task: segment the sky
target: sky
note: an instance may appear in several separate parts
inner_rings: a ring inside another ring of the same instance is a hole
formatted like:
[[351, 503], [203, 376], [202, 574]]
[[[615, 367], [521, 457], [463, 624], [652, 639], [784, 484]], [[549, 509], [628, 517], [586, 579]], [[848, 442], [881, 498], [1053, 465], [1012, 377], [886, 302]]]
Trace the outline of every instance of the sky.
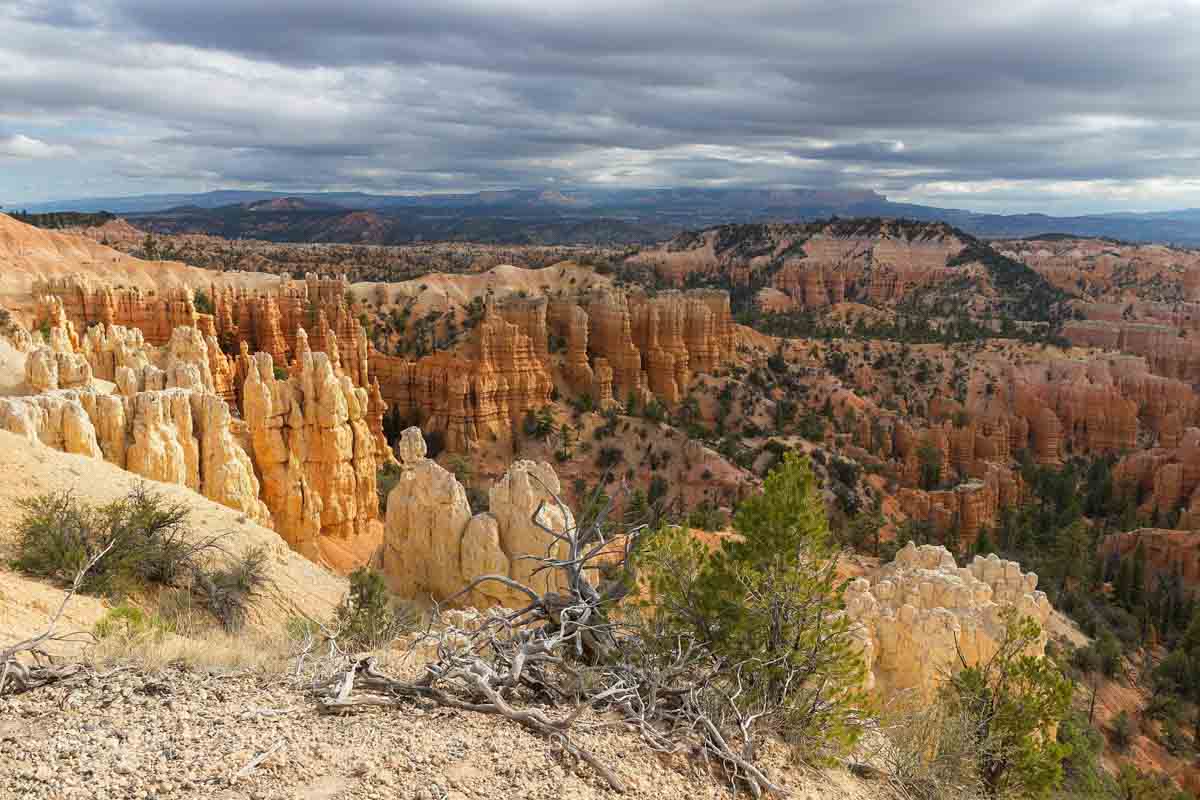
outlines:
[[1113, 2], [790, 0], [607, 2], [603, 0], [388, 1], [378, 0], [5, 0], [0, 3], [0, 206], [70, 198], [236, 188], [414, 193], [513, 188], [752, 186], [874, 189], [894, 200], [985, 211], [1071, 213], [1200, 207], [1200, 0]]

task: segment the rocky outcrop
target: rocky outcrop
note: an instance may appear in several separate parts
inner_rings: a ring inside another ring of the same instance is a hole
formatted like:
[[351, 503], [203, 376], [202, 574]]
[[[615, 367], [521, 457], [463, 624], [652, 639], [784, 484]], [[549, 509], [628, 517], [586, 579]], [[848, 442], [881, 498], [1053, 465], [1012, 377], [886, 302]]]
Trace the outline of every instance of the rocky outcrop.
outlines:
[[326, 353], [303, 353], [297, 372], [287, 379], [275, 378], [273, 358], [267, 353], [257, 353], [243, 387], [244, 414], [263, 487], [263, 500], [277, 521], [277, 528], [293, 548], [309, 558], [345, 564], [346, 560], [365, 559], [379, 542], [375, 441], [365, 419], [369, 402], [367, 390], [355, 387], [348, 375], [337, 376]]
[[900, 510], [911, 519], [929, 522], [935, 531], [942, 534], [952, 532], [956, 534], [960, 548], [971, 545], [983, 529], [993, 530], [998, 526], [1001, 509], [1015, 507], [1020, 501], [1022, 494], [1020, 479], [1009, 467], [998, 464], [988, 464], [983, 477], [969, 479], [947, 490], [926, 491], [910, 488], [901, 488], [896, 495]]
[[514, 607], [528, 603], [528, 597], [496, 581], [484, 582], [468, 595], [458, 595], [474, 578], [490, 574], [513, 578], [542, 593], [555, 587], [553, 570], [537, 572], [537, 562], [520, 558], [526, 555], [561, 556], [563, 545], [533, 522], [535, 512], [541, 525], [560, 533], [575, 526], [570, 510], [555, 503], [553, 496], [562, 491], [557, 477], [549, 464], [526, 461], [515, 462], [489, 492], [489, 511], [472, 515], [464, 488], [452, 474], [427, 457], [420, 429], [410, 428], [403, 433], [398, 449], [401, 465], [400, 479], [389, 495], [380, 565], [393, 591], [405, 597], [446, 601], [454, 597], [457, 604]]
[[374, 450], [377, 463], [381, 466], [387, 464], [396, 464], [397, 460], [387, 440], [383, 426], [383, 420], [387, 410], [387, 404], [383, 399], [380, 386], [376, 377], [368, 389], [368, 402], [365, 417], [366, 422], [374, 443]]
[[606, 361], [613, 374], [612, 391], [620, 402], [632, 397], [644, 402], [651, 393], [667, 404], [677, 404], [686, 392], [694, 372], [711, 372], [733, 353], [733, 326], [727, 293], [718, 291], [664, 292], [651, 296], [605, 288], [592, 293], [583, 300], [590, 329], [587, 344], [589, 350]]
[[1019, 615], [1030, 617], [1043, 626], [1043, 636], [1030, 648], [1030, 655], [1043, 655], [1046, 637], [1044, 628], [1052, 609], [1044, 593], [1036, 590], [1037, 575], [1022, 572], [1016, 562], [1002, 560], [993, 555], [975, 558], [968, 567], [959, 568], [946, 548], [929, 545], [918, 547], [910, 542], [870, 580], [861, 577], [851, 582], [844, 595], [847, 615], [858, 624], [865, 660], [870, 672], [869, 686], [886, 699], [910, 694], [916, 702], [932, 700], [940, 683], [960, 667], [960, 657], [970, 667], [993, 656], [1004, 636], [1006, 609], [1014, 609]]
[[568, 299], [558, 299], [549, 303], [547, 317], [551, 332], [562, 341], [565, 352], [563, 368], [566, 377], [576, 394], [593, 394], [595, 374], [588, 358], [589, 344], [589, 318], [587, 312], [573, 301]]
[[1141, 511], [1163, 523], [1185, 529], [1200, 529], [1200, 429], [1192, 427], [1182, 432], [1175, 447], [1158, 447], [1132, 453], [1117, 463], [1113, 470], [1113, 483], [1122, 490], [1143, 498]]
[[349, 301], [349, 285], [345, 276], [327, 277], [309, 273], [303, 281], [283, 279], [266, 289], [255, 291], [225, 285], [212, 287], [214, 333], [227, 351], [233, 352], [237, 345], [245, 343], [250, 351], [270, 353], [275, 365], [285, 369], [298, 358], [300, 330], [307, 331], [310, 349], [327, 353], [336, 371], [346, 373], [357, 387], [369, 387], [368, 361], [370, 349], [363, 329]]
[[68, 391], [22, 398], [0, 398], [0, 428], [60, 451], [101, 459], [102, 455], [94, 425], [78, 399], [78, 393]]
[[1200, 382], [1200, 343], [1197, 339], [1181, 336], [1174, 327], [1156, 322], [1076, 320], [1064, 323], [1062, 335], [1074, 345], [1120, 351], [1144, 357], [1153, 373], [1165, 377], [1193, 383]]
[[970, 273], [970, 268], [948, 266], [965, 245], [948, 226], [935, 223], [917, 224], [883, 220], [849, 220], [842, 223], [727, 225], [697, 233], [685, 233], [660, 248], [645, 249], [630, 260], [649, 266], [673, 285], [683, 286], [694, 273], [726, 279], [733, 286], [748, 286], [756, 279], [766, 284], [776, 296], [767, 295], [770, 309], [821, 308], [848, 300], [890, 306], [909, 296], [914, 289], [941, 284]]
[[1152, 590], [1157, 586], [1160, 580], [1167, 581], [1178, 579], [1182, 588], [1193, 593], [1200, 587], [1200, 532], [1143, 528], [1137, 530], [1107, 535], [1098, 544], [1098, 554], [1103, 559], [1116, 559], [1131, 558], [1140, 546], [1145, 560], [1145, 589]]
[[136, 287], [117, 288], [96, 284], [82, 278], [68, 277], [34, 282], [33, 294], [41, 298], [37, 315], [39, 324], [44, 321], [55, 324], [54, 302], [60, 303], [66, 318], [81, 330], [93, 325], [118, 325], [139, 329], [148, 343], [159, 347], [167, 342], [175, 329], [181, 326], [196, 327], [212, 332], [212, 318], [197, 311], [192, 290], [184, 288], [172, 288], [157, 292], [145, 291]]
[[515, 325], [520, 332], [530, 339], [537, 358], [544, 364], [548, 364], [548, 304], [545, 297], [520, 298], [514, 297], [505, 300], [499, 307], [500, 315], [509, 323]]
[[962, 249], [963, 243], [954, 237], [910, 240], [887, 235], [843, 237], [822, 232], [804, 241], [794, 256], [787, 259], [772, 279], [772, 286], [788, 295], [802, 308], [819, 308], [851, 300], [878, 305], [888, 305], [900, 301], [915, 288], [942, 283], [962, 274], [960, 270], [947, 266], [948, 260]]
[[61, 451], [104, 459], [145, 478], [187, 486], [217, 502], [243, 512], [260, 523], [269, 525], [272, 517], [259, 499], [259, 485], [250, 459], [234, 438], [227, 406], [218, 396], [191, 388], [138, 392], [130, 396], [105, 395], [92, 391], [58, 391], [31, 397], [0, 399], [0, 427]]
[[423, 430], [441, 436], [446, 447], [457, 452], [467, 452], [485, 443], [508, 443], [527, 411], [549, 404], [553, 385], [549, 372], [538, 358], [535, 345], [515, 324], [507, 322], [490, 303], [463, 355], [439, 352], [415, 361], [373, 353], [370, 366], [379, 383], [383, 396], [402, 418], [418, 422]]
[[616, 290], [602, 290], [594, 293], [587, 299], [586, 309], [591, 327], [589, 334], [589, 349], [598, 356], [605, 359], [612, 371], [612, 390], [620, 403], [632, 396], [640, 402], [645, 397], [646, 387], [643, 372], [641, 354], [634, 343], [632, 318], [626, 294]]
[[25, 366], [25, 378], [27, 386], [35, 393], [39, 393], [61, 389], [85, 388], [90, 385], [93, 375], [90, 365], [83, 356], [70, 352], [57, 352], [46, 346], [38, 346], [28, 353]]

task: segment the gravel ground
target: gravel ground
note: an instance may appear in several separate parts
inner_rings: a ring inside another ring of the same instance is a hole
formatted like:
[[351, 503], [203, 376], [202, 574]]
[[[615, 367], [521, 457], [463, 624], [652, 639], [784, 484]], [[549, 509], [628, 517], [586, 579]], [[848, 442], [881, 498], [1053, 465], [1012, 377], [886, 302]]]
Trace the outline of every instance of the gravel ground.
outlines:
[[[410, 798], [414, 800], [447, 800], [471, 798], [571, 798], [618, 797], [586, 765], [570, 763], [551, 743], [502, 718], [440, 708], [366, 709], [342, 716], [319, 715], [308, 697], [282, 679], [250, 674], [226, 675], [172, 667], [153, 673], [129, 668], [100, 678], [94, 673], [0, 701], [0, 798], [89, 798], [226, 798], [331, 800], [346, 798]], [[728, 788], [686, 755], [658, 756], [646, 750], [635, 736], [618, 728], [582, 731], [576, 738], [627, 780], [632, 798], [728, 798]], [[803, 776], [767, 759], [775, 777], [792, 786], [797, 797], [869, 797], [846, 776]], [[256, 767], [246, 766], [266, 754]]]

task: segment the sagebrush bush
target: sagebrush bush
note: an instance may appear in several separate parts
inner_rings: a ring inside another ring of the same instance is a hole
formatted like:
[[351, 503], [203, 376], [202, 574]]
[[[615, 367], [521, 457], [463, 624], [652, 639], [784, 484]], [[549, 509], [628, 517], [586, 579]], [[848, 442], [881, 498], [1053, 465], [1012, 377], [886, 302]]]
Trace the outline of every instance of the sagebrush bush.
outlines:
[[387, 644], [406, 631], [414, 628], [418, 618], [416, 610], [410, 605], [393, 596], [388, 589], [381, 573], [367, 567], [361, 567], [350, 575], [350, 590], [335, 611], [334, 627], [339, 631], [339, 638], [351, 647], [361, 649], [375, 649]]
[[188, 524], [189, 507], [181, 503], [172, 502], [139, 483], [126, 496], [101, 506], [89, 505], [69, 491], [51, 492], [17, 501], [24, 514], [17, 525], [17, 554], [13, 565], [24, 573], [69, 585], [94, 556], [105, 553], [88, 571], [79, 586], [82, 593], [118, 598], [160, 586], [165, 590], [158, 600], [169, 618], [179, 618], [198, 606], [215, 617], [227, 631], [237, 630], [244, 623], [249, 605], [265, 584], [266, 555], [258, 549], [231, 559], [218, 547], [219, 536], [196, 536]]
[[225, 565], [212, 570], [196, 570], [193, 578], [192, 592], [202, 606], [216, 618], [227, 632], [235, 632], [244, 626], [250, 604], [260, 593], [267, 581], [266, 570], [266, 552], [260, 549], [253, 549], [234, 559]]
[[149, 584], [172, 585], [196, 566], [201, 555], [215, 546], [213, 540], [189, 541], [186, 522], [188, 511], [185, 505], [170, 502], [139, 484], [124, 497], [99, 507], [86, 504], [69, 491], [52, 492], [16, 501], [24, 514], [17, 526], [17, 549], [16, 568], [28, 574], [69, 584], [90, 559], [111, 544], [109, 551], [86, 575], [81, 588], [85, 594], [120, 595]]

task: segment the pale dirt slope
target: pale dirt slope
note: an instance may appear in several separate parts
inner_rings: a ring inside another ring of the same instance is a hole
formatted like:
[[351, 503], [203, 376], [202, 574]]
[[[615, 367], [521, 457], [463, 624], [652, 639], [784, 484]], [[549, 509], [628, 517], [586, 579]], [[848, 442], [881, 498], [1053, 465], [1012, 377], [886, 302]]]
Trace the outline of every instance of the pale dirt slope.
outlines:
[[[192, 510], [190, 522], [197, 534], [227, 533], [221, 544], [231, 552], [239, 553], [255, 547], [265, 547], [270, 555], [268, 568], [271, 585], [252, 611], [252, 624], [279, 631], [290, 616], [305, 615], [325, 621], [346, 591], [346, 581], [291, 551], [275, 532], [253, 523], [238, 512], [207, 499], [185, 487], [149, 481], [103, 461], [65, 453], [30, 443], [15, 435], [0, 430], [0, 644], [20, 639], [44, 629], [48, 611], [56, 607], [63, 594], [59, 589], [17, 575], [6, 566], [13, 553], [14, 535], [13, 526], [22, 514], [15, 501], [20, 498], [57, 490], [70, 490], [84, 500], [102, 505], [124, 495], [139, 482], [144, 482], [171, 501], [185, 502]], [[93, 598], [79, 597], [71, 600], [63, 629], [89, 629], [103, 613], [104, 605]]]
[[153, 262], [140, 260], [103, 245], [87, 237], [39, 229], [20, 222], [5, 214], [0, 214], [0, 303], [14, 311], [29, 313], [33, 300], [31, 290], [34, 280], [75, 276], [113, 286], [134, 286], [147, 290], [160, 290], [171, 287], [188, 286], [194, 288], [209, 287], [218, 277], [223, 281], [249, 287], [269, 286], [278, 283], [278, 277], [262, 273], [217, 273], [176, 262]]

